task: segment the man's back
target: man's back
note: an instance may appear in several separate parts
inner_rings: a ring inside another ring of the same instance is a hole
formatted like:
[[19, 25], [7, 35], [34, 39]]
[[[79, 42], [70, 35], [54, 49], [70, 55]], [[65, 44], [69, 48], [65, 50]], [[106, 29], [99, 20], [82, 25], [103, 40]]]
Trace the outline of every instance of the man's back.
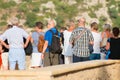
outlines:
[[3, 37], [3, 38], [7, 39], [10, 46], [10, 47], [15, 48], [23, 48], [23, 37], [27, 38], [28, 36], [28, 35], [23, 29], [16, 27], [18, 26], [13, 26], [13, 28], [11, 28], [5, 31], [6, 32], [2, 35]]
[[[75, 44], [73, 48], [73, 54], [77, 56], [86, 57], [88, 57], [90, 55], [89, 52], [88, 46], [90, 41], [93, 41], [93, 37], [91, 32], [87, 29], [82, 27], [79, 27], [73, 31], [71, 36], [70, 39], [70, 43], [74, 38], [75, 40], [74, 44], [75, 42]], [[75, 38], [81, 34], [82, 33], [81, 37], [77, 39]], [[82, 31], [84, 30], [86, 30], [83, 34]]]

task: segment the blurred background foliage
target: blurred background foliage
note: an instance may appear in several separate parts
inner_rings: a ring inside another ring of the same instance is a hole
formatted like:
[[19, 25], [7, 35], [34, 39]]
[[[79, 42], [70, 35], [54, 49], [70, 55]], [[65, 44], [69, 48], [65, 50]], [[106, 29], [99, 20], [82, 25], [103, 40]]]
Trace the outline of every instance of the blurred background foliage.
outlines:
[[[91, 7], [87, 8], [83, 6], [83, 8], [78, 8], [80, 4], [82, 6], [84, 3], [85, 5], [84, 0], [76, 0], [77, 3], [72, 5], [69, 5], [67, 1], [69, 0], [23, 0], [19, 3], [17, 3], [13, 0], [6, 1], [2, 0], [0, 0], [0, 12], [1, 10], [0, 19], [0, 27], [2, 27], [6, 25], [9, 18], [14, 15], [15, 16], [20, 19], [24, 19], [26, 22], [24, 24], [25, 26], [30, 27], [32, 28], [34, 25], [36, 21], [42, 21], [45, 25], [46, 23], [45, 19], [49, 18], [53, 18], [56, 19], [57, 23], [57, 27], [60, 28], [61, 26], [65, 26], [67, 20], [73, 19], [81, 12], [85, 12], [87, 11], [89, 16], [92, 18], [97, 18], [96, 14], [95, 13], [98, 9], [102, 7], [102, 4], [95, 5]], [[108, 13], [112, 22], [112, 26], [120, 26], [120, 1], [110, 0], [105, 0], [107, 1]], [[56, 14], [51, 8], [43, 6], [40, 5], [45, 4], [50, 1], [51, 1], [54, 3], [55, 7]], [[99, 18], [99, 26], [102, 26], [105, 22], [108, 19], [104, 15]], [[110, 6], [113, 5], [113, 7]], [[102, 28], [99, 29], [102, 30]]]

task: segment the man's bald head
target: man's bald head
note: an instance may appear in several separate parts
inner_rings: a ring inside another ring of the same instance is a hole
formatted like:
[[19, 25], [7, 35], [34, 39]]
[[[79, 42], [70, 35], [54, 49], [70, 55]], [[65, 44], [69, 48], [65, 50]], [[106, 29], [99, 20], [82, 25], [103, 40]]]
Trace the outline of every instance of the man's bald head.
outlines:
[[84, 17], [82, 17], [78, 19], [78, 22], [85, 23], [86, 21]]
[[48, 19], [48, 25], [52, 26], [50, 27], [55, 27], [56, 25], [56, 21], [54, 19], [50, 19], [49, 21]]
[[84, 28], [86, 20], [84, 17], [80, 17], [78, 20], [78, 26], [83, 26]]

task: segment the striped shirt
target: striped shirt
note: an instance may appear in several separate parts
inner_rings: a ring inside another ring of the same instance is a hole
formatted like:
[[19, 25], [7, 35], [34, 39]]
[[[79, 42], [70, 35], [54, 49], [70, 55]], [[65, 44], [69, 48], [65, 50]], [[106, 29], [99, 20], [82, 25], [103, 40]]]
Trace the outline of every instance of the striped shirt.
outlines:
[[[92, 35], [91, 31], [83, 27], [79, 27], [77, 28], [72, 32], [69, 42], [73, 42], [74, 39], [74, 43], [73, 52], [72, 52], [75, 56], [82, 57], [89, 57], [90, 55], [88, 46], [90, 41], [91, 41], [95, 40], [93, 39], [93, 35]], [[77, 36], [80, 35], [83, 30], [86, 30], [82, 33], [81, 37], [80, 37], [76, 39]]]

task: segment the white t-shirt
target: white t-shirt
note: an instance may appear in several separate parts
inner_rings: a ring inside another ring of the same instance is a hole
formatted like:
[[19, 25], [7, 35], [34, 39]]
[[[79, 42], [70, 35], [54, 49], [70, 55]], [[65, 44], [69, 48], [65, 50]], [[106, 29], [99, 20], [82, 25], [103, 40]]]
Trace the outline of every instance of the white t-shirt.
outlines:
[[70, 32], [66, 30], [63, 32], [64, 38], [64, 45], [62, 54], [66, 56], [72, 56], [72, 46], [69, 42], [69, 38], [70, 38], [72, 32]]
[[102, 40], [101, 34], [96, 32], [92, 32], [94, 40], [94, 42], [93, 49], [94, 49], [93, 53], [95, 53], [99, 54], [100, 52], [100, 43]]

